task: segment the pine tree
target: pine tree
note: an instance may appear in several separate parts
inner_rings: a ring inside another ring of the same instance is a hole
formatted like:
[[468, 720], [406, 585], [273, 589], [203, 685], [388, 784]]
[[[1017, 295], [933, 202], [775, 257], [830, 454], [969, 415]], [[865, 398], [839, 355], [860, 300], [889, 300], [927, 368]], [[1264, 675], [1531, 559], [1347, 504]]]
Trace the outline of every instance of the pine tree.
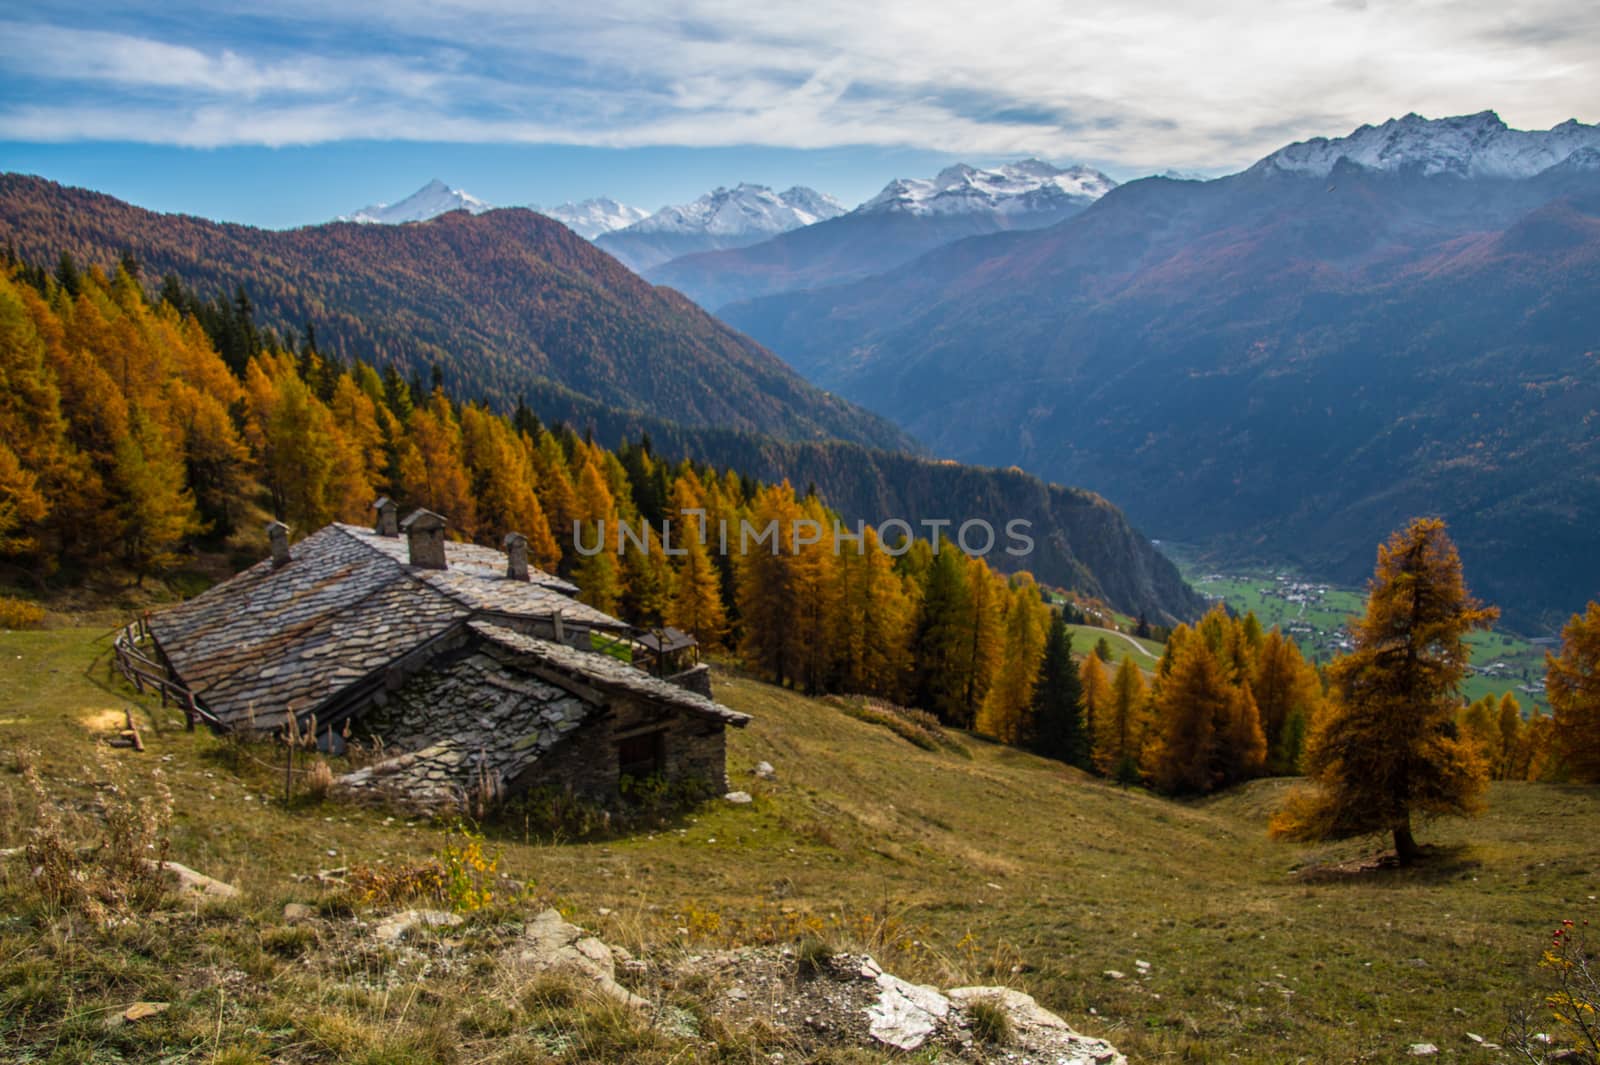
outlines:
[[713, 648], [721, 644], [727, 629], [726, 614], [721, 597], [720, 580], [704, 546], [690, 526], [682, 542], [672, 545], [687, 552], [679, 559], [674, 577], [672, 595], [667, 607], [666, 620], [668, 624], [693, 635], [702, 647]]
[[1032, 732], [1028, 718], [1045, 643], [1045, 609], [1031, 575], [1024, 573], [1015, 577], [1005, 614], [1003, 646], [998, 670], [977, 715], [976, 730], [1007, 744], [1016, 744]]
[[1105, 660], [1095, 653], [1090, 653], [1084, 657], [1080, 670], [1082, 713], [1085, 736], [1091, 745], [1098, 732], [1100, 717], [1108, 710], [1111, 697], [1110, 679], [1105, 667]]
[[1029, 740], [1034, 750], [1041, 755], [1081, 767], [1087, 767], [1090, 759], [1089, 737], [1082, 717], [1082, 694], [1078, 668], [1072, 659], [1071, 634], [1059, 612], [1053, 616], [1046, 635], [1045, 646], [1033, 695], [1031, 718], [1033, 732]]
[[1116, 779], [1119, 783], [1130, 784], [1137, 781], [1149, 723], [1148, 703], [1149, 695], [1142, 673], [1129, 657], [1122, 660], [1113, 678], [1108, 705], [1097, 720], [1093, 756], [1095, 769], [1102, 775]]
[[1219, 656], [1203, 638], [1191, 638], [1177, 651], [1169, 675], [1156, 687], [1154, 736], [1147, 750], [1146, 769], [1158, 789], [1175, 794], [1202, 794], [1239, 782], [1258, 772], [1265, 762], [1266, 746], [1254, 700], [1247, 686], [1231, 682]]
[[617, 534], [617, 515], [614, 497], [596, 462], [588, 461], [582, 467], [576, 492], [577, 515], [575, 520], [582, 529], [573, 533], [587, 554], [580, 555], [572, 575], [581, 590], [580, 600], [605, 613], [614, 613], [623, 591], [616, 552]]
[[1257, 706], [1269, 752], [1266, 770], [1276, 774], [1291, 774], [1297, 771], [1307, 728], [1316, 715], [1321, 699], [1321, 682], [1314, 668], [1305, 662], [1296, 644], [1275, 628], [1260, 640], [1249, 676], [1249, 684]]
[[1600, 602], [1591, 601], [1583, 615], [1574, 615], [1563, 629], [1561, 655], [1546, 654], [1548, 698], [1553, 712], [1555, 734], [1567, 767], [1574, 779], [1588, 783], [1600, 783]]
[[934, 713], [946, 724], [962, 727], [970, 723], [966, 707], [966, 698], [971, 685], [974, 607], [967, 566], [958, 551], [948, 545], [931, 557], [923, 586], [922, 601], [915, 641], [915, 651], [918, 674], [917, 691], [919, 704]]
[[1298, 793], [1273, 821], [1273, 833], [1290, 838], [1337, 839], [1381, 832], [1392, 832], [1398, 861], [1409, 864], [1420, 854], [1412, 831], [1415, 816], [1470, 815], [1481, 809], [1487, 771], [1469, 743], [1459, 738], [1455, 724], [1459, 685], [1466, 674], [1469, 652], [1464, 637], [1473, 630], [1486, 627], [1499, 613], [1468, 595], [1459, 557], [1442, 521], [1418, 518], [1380, 547], [1364, 616], [1352, 628], [1353, 651], [1328, 666], [1331, 701], [1310, 736], [1304, 764], [1316, 790]]

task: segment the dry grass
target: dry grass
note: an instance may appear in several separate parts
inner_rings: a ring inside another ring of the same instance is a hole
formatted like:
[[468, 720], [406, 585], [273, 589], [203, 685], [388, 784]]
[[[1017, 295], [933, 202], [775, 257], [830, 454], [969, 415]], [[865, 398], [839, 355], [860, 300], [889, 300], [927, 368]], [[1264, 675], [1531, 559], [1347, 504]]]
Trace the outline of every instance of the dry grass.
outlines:
[[[1314, 870], [1358, 866], [1373, 850], [1358, 844], [1307, 849], [1268, 842], [1263, 826], [1284, 785], [1265, 781], [1201, 804], [1177, 804], [1107, 785], [1019, 752], [962, 737], [971, 757], [917, 748], [884, 727], [746, 679], [720, 677], [718, 697], [757, 719], [731, 739], [730, 775], [757, 800], [748, 807], [711, 803], [667, 825], [634, 835], [555, 844], [504, 826], [488, 830], [507, 877], [634, 952], [661, 958], [740, 942], [866, 947], [903, 977], [942, 984], [1010, 984], [1142, 1062], [1389, 1061], [1415, 1041], [1462, 1048], [1467, 1030], [1495, 1038], [1514, 1007], [1541, 1007], [1540, 951], [1560, 919], [1594, 917], [1600, 888], [1600, 792], [1535, 784], [1496, 784], [1483, 820], [1430, 826], [1420, 835], [1437, 849], [1422, 868], [1319, 877]], [[708, 1019], [691, 1038], [649, 1018], [625, 1017], [559, 986], [529, 985], [492, 969], [471, 945], [527, 910], [498, 903], [468, 917], [463, 946], [426, 974], [353, 932], [364, 908], [340, 886], [293, 878], [337, 867], [401, 868], [438, 853], [444, 828], [329, 802], [282, 807], [277, 769], [146, 706], [139, 711], [148, 752], [106, 751], [133, 804], [157, 794], [155, 769], [173, 795], [172, 858], [245, 888], [243, 903], [169, 909], [153, 919], [117, 924], [40, 906], [22, 860], [0, 863], [0, 1058], [234, 1061], [765, 1061], [773, 1050], [807, 1060], [771, 1032], [716, 1030]], [[0, 636], [0, 749], [32, 748], [21, 757], [86, 843], [103, 820], [90, 722], [126, 698], [107, 678], [95, 632], [58, 630]], [[0, 761], [0, 809], [13, 847], [40, 818], [39, 802], [9, 756]], [[173, 1003], [159, 1018], [107, 1029], [103, 1020], [139, 998]], [[281, 906], [293, 900], [319, 909], [314, 931], [284, 928]], [[660, 1000], [695, 1016], [703, 988], [653, 988]], [[777, 766], [776, 780], [756, 780], [750, 770], [762, 759]], [[875, 1060], [871, 1055], [840, 1052], [813, 1060]]]

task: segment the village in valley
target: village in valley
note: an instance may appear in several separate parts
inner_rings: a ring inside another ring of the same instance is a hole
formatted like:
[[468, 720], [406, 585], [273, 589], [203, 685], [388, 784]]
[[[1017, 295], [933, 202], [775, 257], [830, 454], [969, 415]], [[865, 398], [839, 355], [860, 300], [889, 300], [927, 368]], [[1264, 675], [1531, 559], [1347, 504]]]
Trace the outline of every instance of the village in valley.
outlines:
[[[1212, 570], [1185, 572], [1196, 590], [1214, 601], [1221, 601], [1236, 613], [1254, 612], [1264, 629], [1278, 627], [1297, 642], [1306, 658], [1320, 666], [1353, 648], [1347, 620], [1362, 613], [1366, 598], [1360, 590], [1306, 577], [1283, 568], [1226, 572]], [[1559, 641], [1550, 635], [1527, 637], [1498, 628], [1467, 637], [1473, 653], [1469, 676], [1462, 686], [1463, 697], [1469, 700], [1512, 692], [1524, 709], [1548, 712], [1545, 690], [1545, 652], [1557, 648]]]

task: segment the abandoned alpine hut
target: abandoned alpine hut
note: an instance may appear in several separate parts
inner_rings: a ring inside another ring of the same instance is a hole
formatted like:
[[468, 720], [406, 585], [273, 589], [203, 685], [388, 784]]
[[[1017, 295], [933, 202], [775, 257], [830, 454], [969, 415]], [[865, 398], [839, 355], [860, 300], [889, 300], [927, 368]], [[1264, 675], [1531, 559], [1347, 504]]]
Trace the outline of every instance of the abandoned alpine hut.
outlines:
[[625, 778], [660, 777], [726, 791], [725, 730], [750, 719], [713, 701], [704, 665], [670, 676], [651, 675], [658, 664], [643, 633], [574, 599], [577, 587], [528, 564], [526, 539], [514, 533], [505, 538], [505, 551], [447, 541], [445, 519], [421, 509], [399, 522], [395, 503], [379, 499], [375, 529], [334, 523], [291, 546], [282, 524], [268, 526], [272, 556], [195, 598], [151, 617], [148, 631], [173, 680], [193, 694], [197, 710], [213, 727], [271, 736], [293, 729], [327, 749], [340, 750], [347, 735], [382, 753], [374, 763], [338, 778], [335, 789], [426, 811], [509, 797], [534, 786], [566, 791], [600, 803], [615, 799]]

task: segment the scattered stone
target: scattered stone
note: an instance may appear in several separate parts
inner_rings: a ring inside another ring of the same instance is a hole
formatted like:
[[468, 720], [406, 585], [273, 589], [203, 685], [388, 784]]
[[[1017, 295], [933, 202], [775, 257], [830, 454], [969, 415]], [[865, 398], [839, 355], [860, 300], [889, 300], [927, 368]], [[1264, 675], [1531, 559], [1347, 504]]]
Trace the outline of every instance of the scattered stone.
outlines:
[[565, 972], [590, 979], [602, 994], [624, 1005], [643, 1010], [650, 1004], [615, 981], [616, 958], [614, 952], [603, 942], [564, 920], [556, 910], [548, 909], [537, 915], [525, 928], [519, 945], [514, 948], [514, 963], [532, 972], [555, 971]]
[[1465, 1037], [1467, 1041], [1477, 1044], [1483, 1044], [1485, 1041], [1484, 1037], [1478, 1034], [1471, 1032], [1466, 1032]]
[[887, 973], [881, 973], [876, 981], [880, 991], [877, 1001], [868, 1009], [869, 1035], [879, 1042], [903, 1051], [915, 1051], [937, 1030], [939, 1022], [950, 1012], [950, 1001], [932, 987], [911, 984]]
[[1115, 980], [1120, 980], [1125, 978], [1125, 974], [1121, 971], [1113, 969], [1108, 969], [1103, 972], [1104, 977]]
[[1407, 1050], [1408, 1055], [1413, 1056], [1432, 1056], [1439, 1054], [1439, 1048], [1433, 1044], [1429, 1043], [1416, 1043], [1410, 1045]]
[[766, 761], [759, 761], [754, 770], [754, 776], [759, 779], [766, 780], [771, 780], [776, 778], [776, 772], [772, 764]]
[[407, 910], [389, 916], [378, 924], [375, 934], [379, 940], [390, 943], [395, 943], [402, 939], [408, 932], [417, 927], [452, 927], [460, 924], [463, 920], [460, 916], [446, 911], [432, 910]]
[[147, 867], [160, 870], [174, 885], [180, 895], [220, 899], [237, 897], [240, 893], [237, 887], [205, 875], [179, 863], [171, 861], [156, 862], [150, 859], [145, 859]]
[[871, 956], [864, 956], [859, 971], [860, 976], [867, 980], [876, 981], [884, 972]]
[[[1151, 970], [1151, 965], [1148, 961], [1142, 960], [1135, 960], [1135, 967], [1139, 970], [1141, 974], [1146, 974]], [[1276, 974], [1279, 979], [1284, 979], [1283, 974]]]
[[741, 805], [749, 804], [753, 801], [752, 797], [748, 792], [742, 791], [730, 791], [724, 795], [724, 800], [732, 804]]
[[287, 903], [283, 911], [283, 918], [286, 924], [292, 925], [308, 921], [316, 915], [313, 907], [300, 903]]

